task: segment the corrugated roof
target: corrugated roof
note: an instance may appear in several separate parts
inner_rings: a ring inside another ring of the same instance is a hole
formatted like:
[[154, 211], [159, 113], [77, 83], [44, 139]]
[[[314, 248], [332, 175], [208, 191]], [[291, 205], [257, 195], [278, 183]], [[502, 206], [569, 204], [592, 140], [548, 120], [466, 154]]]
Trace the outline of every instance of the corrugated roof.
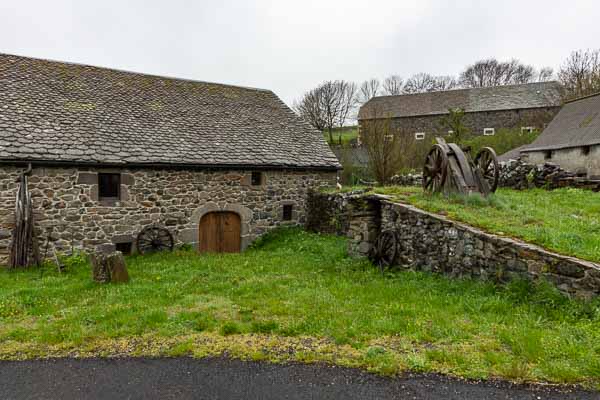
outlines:
[[468, 112], [492, 111], [516, 109], [556, 107], [561, 105], [561, 85], [557, 82], [542, 82], [536, 83], [479, 88], [461, 89], [405, 95], [387, 96], [381, 96], [373, 98], [362, 106], [359, 112], [359, 119], [365, 119], [384, 116], [394, 118], [431, 115], [447, 114], [449, 108], [461, 108]]
[[170, 78], [89, 66], [0, 54], [0, 161], [34, 161], [118, 164], [167, 164], [209, 166], [246, 166], [338, 169], [339, 163], [320, 133], [298, 117], [271, 91], [204, 82]]
[[577, 100], [566, 103], [560, 111], [535, 141], [521, 151], [551, 150], [555, 149], [593, 145], [600, 144], [600, 93]]

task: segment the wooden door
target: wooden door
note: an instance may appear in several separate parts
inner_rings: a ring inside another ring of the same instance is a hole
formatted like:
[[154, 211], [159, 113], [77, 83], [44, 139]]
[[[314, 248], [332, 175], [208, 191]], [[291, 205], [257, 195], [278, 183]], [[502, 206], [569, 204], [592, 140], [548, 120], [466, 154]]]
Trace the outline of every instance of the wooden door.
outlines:
[[241, 222], [238, 214], [231, 212], [213, 212], [204, 215], [200, 220], [199, 233], [199, 248], [200, 252], [229, 253], [235, 253], [240, 252], [241, 242]]

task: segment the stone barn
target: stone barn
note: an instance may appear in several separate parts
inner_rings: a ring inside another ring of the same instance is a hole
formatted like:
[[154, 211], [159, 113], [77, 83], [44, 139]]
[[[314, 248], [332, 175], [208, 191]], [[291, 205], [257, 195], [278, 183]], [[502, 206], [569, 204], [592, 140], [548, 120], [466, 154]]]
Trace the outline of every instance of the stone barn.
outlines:
[[522, 131], [542, 130], [560, 110], [562, 92], [560, 84], [556, 82], [535, 83], [479, 88], [458, 89], [414, 94], [374, 97], [362, 106], [358, 114], [359, 135], [364, 134], [363, 129], [371, 119], [390, 119], [390, 131], [412, 136], [415, 142], [430, 142], [437, 136], [444, 136], [450, 133], [443, 125], [443, 120], [448, 114], [448, 109], [465, 109], [464, 125], [475, 135], [494, 135], [501, 129], [516, 129]]
[[6, 264], [14, 224], [15, 200], [19, 174], [31, 165], [33, 169], [28, 185], [33, 201], [36, 239], [42, 252], [46, 246], [68, 253], [72, 249], [118, 249], [126, 252], [135, 251], [135, 238], [143, 227], [154, 224], [166, 227], [178, 243], [188, 243], [204, 251], [241, 251], [262, 234], [279, 225], [305, 223], [308, 190], [334, 185], [340, 165], [321, 135], [298, 117], [272, 91], [237, 86], [155, 76], [96, 67], [0, 54], [0, 265]]
[[523, 160], [533, 164], [541, 164], [548, 162], [558, 164], [564, 169], [592, 179], [600, 179], [600, 93], [568, 102], [548, 126], [533, 143], [521, 149], [520, 153]]

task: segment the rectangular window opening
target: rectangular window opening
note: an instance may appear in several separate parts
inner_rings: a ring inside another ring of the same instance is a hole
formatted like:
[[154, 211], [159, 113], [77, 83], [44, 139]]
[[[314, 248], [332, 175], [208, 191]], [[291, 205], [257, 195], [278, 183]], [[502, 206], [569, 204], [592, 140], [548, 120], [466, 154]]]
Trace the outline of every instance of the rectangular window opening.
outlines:
[[527, 127], [521, 127], [521, 132], [522, 134], [527, 133], [533, 133], [535, 129], [534, 127], [529, 126]]
[[103, 200], [116, 201], [120, 199], [120, 191], [121, 175], [118, 173], [99, 173], [98, 175], [99, 193], [99, 200]]
[[418, 140], [424, 140], [425, 138], [425, 133], [423, 132], [419, 132], [415, 133], [415, 139]]
[[292, 218], [293, 205], [289, 204], [287, 205], [283, 205], [283, 218], [281, 218], [285, 221], [289, 221], [293, 219]]
[[252, 171], [251, 180], [251, 185], [256, 186], [258, 186], [262, 184], [262, 173], [257, 171], [253, 172]]
[[553, 154], [552, 150], [548, 150], [544, 152], [544, 159], [546, 160], [551, 159]]
[[118, 251], [122, 253], [124, 255], [130, 255], [132, 252], [132, 243], [130, 242], [124, 242], [122, 243], [116, 243], [115, 245], [116, 251]]
[[590, 154], [591, 146], [583, 146], [581, 149], [581, 154], [584, 156], [588, 156]]
[[493, 136], [495, 133], [495, 128], [484, 128], [483, 133], [483, 135], [488, 136]]

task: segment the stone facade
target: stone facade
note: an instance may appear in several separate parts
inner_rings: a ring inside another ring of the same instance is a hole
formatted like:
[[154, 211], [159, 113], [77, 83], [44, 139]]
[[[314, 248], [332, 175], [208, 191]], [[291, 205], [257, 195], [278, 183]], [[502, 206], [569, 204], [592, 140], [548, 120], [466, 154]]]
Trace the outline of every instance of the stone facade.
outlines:
[[600, 145], [592, 145], [590, 146], [576, 147], [553, 150], [524, 152], [520, 154], [522, 158], [529, 163], [534, 164], [541, 164], [548, 162], [558, 164], [564, 169], [571, 172], [583, 174], [592, 179], [600, 179]]
[[[543, 108], [539, 108], [493, 111], [469, 112], [465, 114], [463, 122], [473, 135], [483, 135], [484, 128], [493, 128], [497, 131], [500, 129], [519, 129], [522, 127], [533, 127], [539, 130], [543, 130], [559, 111], [561, 107], [547, 107]], [[414, 139], [416, 133], [425, 133], [425, 140], [429, 142], [437, 136], [448, 134], [447, 130], [443, 128], [443, 121], [446, 116], [445, 114], [395, 118], [391, 119], [391, 130], [397, 132], [402, 132], [409, 135]], [[359, 120], [359, 134], [363, 135], [364, 120]]]
[[[205, 213], [215, 211], [232, 211], [241, 216], [242, 249], [246, 247], [256, 238], [270, 229], [282, 224], [304, 224], [306, 220], [306, 198], [309, 190], [335, 185], [336, 172], [293, 170], [263, 170], [262, 184], [258, 186], [251, 185], [251, 171], [231, 170], [137, 169], [108, 170], [69, 168], [45, 168], [35, 167], [29, 179], [29, 188], [33, 199], [36, 229], [42, 254], [49, 236], [50, 247], [62, 252], [70, 252], [71, 248], [91, 250], [101, 247], [114, 248], [115, 243], [132, 242], [140, 230], [147, 225], [157, 222], [170, 230], [177, 242], [197, 245], [199, 221]], [[15, 198], [17, 187], [16, 179], [23, 168], [11, 166], [0, 166], [0, 265], [6, 264], [14, 217]], [[101, 203], [98, 198], [98, 176], [99, 172], [121, 172], [120, 200], [113, 204]], [[282, 214], [283, 205], [293, 204], [292, 221], [283, 221]]]
[[545, 278], [566, 295], [587, 299], [600, 295], [600, 265], [590, 262], [549, 252], [539, 247], [516, 240], [486, 233], [470, 226], [450, 220], [442, 216], [426, 212], [409, 205], [390, 202], [381, 196], [357, 196], [339, 195], [345, 197], [345, 201], [330, 201], [328, 205], [345, 208], [334, 211], [338, 215], [345, 215], [347, 229], [344, 233], [349, 239], [349, 253], [359, 256], [369, 256], [377, 237], [384, 230], [394, 230], [399, 240], [400, 250], [395, 263], [403, 268], [446, 274], [455, 277], [467, 277], [504, 282], [514, 278], [529, 279]]

